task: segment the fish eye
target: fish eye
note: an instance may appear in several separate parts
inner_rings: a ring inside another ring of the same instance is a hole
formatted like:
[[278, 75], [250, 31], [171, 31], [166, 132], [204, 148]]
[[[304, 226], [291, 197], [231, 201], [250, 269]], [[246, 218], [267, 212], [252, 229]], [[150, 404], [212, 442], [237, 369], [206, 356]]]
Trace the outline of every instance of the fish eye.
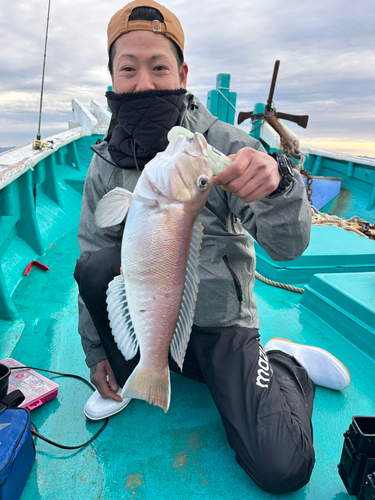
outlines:
[[197, 179], [197, 180], [196, 184], [199, 191], [203, 191], [207, 189], [209, 186], [209, 179], [208, 177], [204, 175], [200, 175]]

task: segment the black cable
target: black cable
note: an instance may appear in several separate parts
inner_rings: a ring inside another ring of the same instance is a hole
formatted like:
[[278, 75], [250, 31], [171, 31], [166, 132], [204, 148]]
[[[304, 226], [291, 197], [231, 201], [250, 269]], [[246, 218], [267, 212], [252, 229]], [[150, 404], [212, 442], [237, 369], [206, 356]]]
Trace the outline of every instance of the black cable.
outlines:
[[134, 143], [133, 152], [135, 164], [139, 177], [141, 174], [138, 164], [136, 154], [136, 141], [137, 140], [133, 139]]
[[[103, 426], [99, 429], [95, 435], [86, 442], [80, 445], [74, 446], [68, 446], [57, 443], [50, 440], [44, 436], [37, 432], [36, 425], [32, 424], [31, 434], [54, 446], [64, 449], [72, 450], [77, 449], [84, 447], [89, 444], [99, 436], [103, 431], [108, 424], [109, 418], [107, 417], [104, 422]], [[8, 367], [12, 370], [16, 370], [29, 369], [46, 372], [62, 376], [78, 379], [82, 381], [87, 385], [94, 391], [95, 389], [92, 384], [82, 377], [77, 375], [71, 374], [62, 373], [44, 369], [33, 367], [25, 366], [20, 367]]]
[[108, 424], [109, 418], [107, 417], [104, 424], [103, 425], [95, 435], [86, 442], [80, 445], [74, 446], [70, 446], [62, 445], [53, 441], [52, 441], [35, 431], [31, 430], [31, 434], [56, 447], [64, 449], [71, 450], [78, 449], [84, 447], [89, 444], [98, 437]]
[[255, 127], [251, 130], [249, 135], [257, 130], [261, 127], [263, 122], [262, 122], [257, 126]]
[[50, 373], [55, 374], [60, 376], [64, 376], [78, 379], [82, 381], [87, 385], [94, 391], [95, 391], [95, 387], [89, 382], [84, 378], [80, 376], [74, 374], [70, 374], [58, 372], [53, 371], [39, 368], [26, 366], [21, 366], [19, 367], [8, 367], [12, 370], [16, 370], [29, 369], [41, 371]]

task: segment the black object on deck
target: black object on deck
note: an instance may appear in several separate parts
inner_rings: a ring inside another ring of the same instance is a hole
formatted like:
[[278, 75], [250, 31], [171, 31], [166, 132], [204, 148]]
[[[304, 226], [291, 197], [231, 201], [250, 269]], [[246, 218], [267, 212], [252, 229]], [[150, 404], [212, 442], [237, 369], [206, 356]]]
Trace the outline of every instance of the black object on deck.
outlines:
[[340, 476], [347, 490], [350, 495], [355, 495], [358, 500], [371, 500], [375, 499], [375, 417], [357, 416], [352, 418], [352, 423], [344, 434], [344, 442], [340, 464], [338, 466]]

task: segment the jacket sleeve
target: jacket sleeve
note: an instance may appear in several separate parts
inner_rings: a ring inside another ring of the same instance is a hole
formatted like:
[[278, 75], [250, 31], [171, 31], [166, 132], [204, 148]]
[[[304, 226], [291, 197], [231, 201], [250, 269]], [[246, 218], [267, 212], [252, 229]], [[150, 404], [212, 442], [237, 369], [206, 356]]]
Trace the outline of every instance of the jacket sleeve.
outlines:
[[[95, 224], [94, 215], [96, 207], [99, 201], [111, 188], [109, 185], [110, 176], [107, 171], [111, 171], [110, 165], [106, 171], [107, 176], [104, 178], [100, 164], [102, 160], [94, 153], [87, 175], [84, 188], [78, 234], [78, 240], [81, 252], [80, 257], [77, 263], [77, 269], [85, 256], [102, 248], [120, 245], [122, 236], [123, 228], [122, 224], [107, 228], [100, 228]], [[80, 295], [78, 296], [79, 314], [78, 330], [81, 337], [81, 341], [86, 357], [86, 364], [90, 367], [105, 359], [106, 355], [98, 334], [90, 315]]]
[[[228, 200], [229, 208], [233, 214], [241, 220], [243, 226], [266, 251], [272, 259], [282, 261], [297, 259], [308, 246], [310, 238], [311, 214], [304, 185], [300, 175], [294, 168], [294, 178], [290, 187], [285, 192], [273, 197], [267, 197], [248, 204], [243, 202], [233, 194], [228, 193]], [[227, 155], [238, 152], [241, 148], [250, 147], [261, 152], [266, 152], [261, 143], [236, 127], [217, 121], [210, 128], [207, 135], [208, 142]]]
[[280, 261], [293, 260], [299, 257], [307, 247], [310, 241], [311, 219], [311, 212], [303, 182], [298, 171], [294, 169], [294, 178], [291, 185], [285, 192], [273, 197], [267, 197], [248, 204], [243, 203], [240, 199], [230, 193], [229, 204], [231, 210], [241, 221], [243, 226], [251, 235], [266, 251], [273, 260]]

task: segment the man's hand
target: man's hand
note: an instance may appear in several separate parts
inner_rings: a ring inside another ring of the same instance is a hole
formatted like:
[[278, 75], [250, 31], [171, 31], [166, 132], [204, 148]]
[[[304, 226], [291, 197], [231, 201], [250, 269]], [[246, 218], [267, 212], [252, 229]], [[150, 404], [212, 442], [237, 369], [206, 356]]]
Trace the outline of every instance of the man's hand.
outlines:
[[234, 155], [228, 157], [233, 160], [232, 164], [223, 172], [219, 175], [214, 177], [213, 183], [222, 187], [226, 191], [231, 192], [245, 203], [249, 203], [265, 197], [274, 191], [278, 186], [281, 180], [281, 176], [279, 172], [277, 163], [273, 158], [266, 154], [255, 150], [251, 148], [247, 147], [241, 149]]
[[104, 399], [110, 398], [116, 401], [122, 402], [122, 398], [115, 393], [118, 391], [119, 387], [116, 381], [114, 374], [110, 365], [107, 359], [105, 359], [90, 368], [90, 378], [91, 382], [96, 388], [100, 394]]

